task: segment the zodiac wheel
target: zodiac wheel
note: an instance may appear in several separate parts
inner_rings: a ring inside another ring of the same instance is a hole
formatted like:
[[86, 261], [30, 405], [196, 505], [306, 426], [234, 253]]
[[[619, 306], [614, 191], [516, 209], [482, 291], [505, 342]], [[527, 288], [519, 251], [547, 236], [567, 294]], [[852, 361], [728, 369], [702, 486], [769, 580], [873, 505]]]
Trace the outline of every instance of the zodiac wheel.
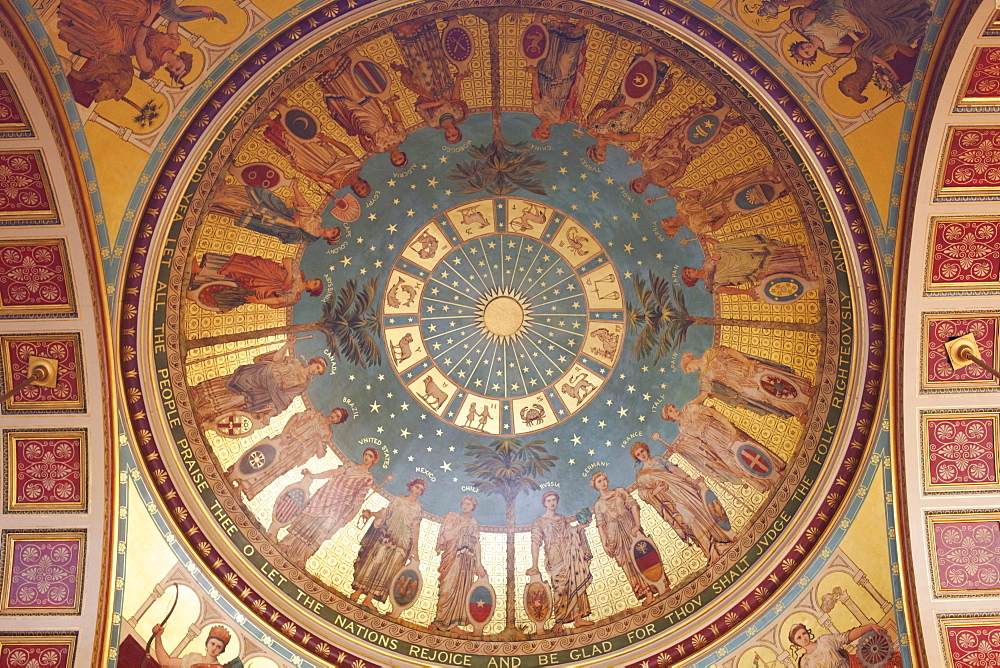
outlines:
[[603, 387], [618, 360], [624, 336], [624, 304], [619, 276], [603, 247], [585, 225], [540, 202], [511, 198], [490, 198], [459, 205], [424, 225], [411, 237], [396, 260], [383, 300], [385, 344], [395, 371], [414, 398], [439, 417], [467, 432], [493, 434], [524, 434], [553, 426], [579, 412]]

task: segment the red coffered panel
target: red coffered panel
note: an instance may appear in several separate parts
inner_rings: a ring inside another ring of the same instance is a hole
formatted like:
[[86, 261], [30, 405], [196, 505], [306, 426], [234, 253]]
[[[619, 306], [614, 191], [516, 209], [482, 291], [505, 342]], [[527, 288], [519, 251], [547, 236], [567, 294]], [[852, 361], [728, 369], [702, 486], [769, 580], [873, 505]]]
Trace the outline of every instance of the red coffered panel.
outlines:
[[929, 492], [968, 491], [992, 491], [1000, 489], [1000, 478], [997, 471], [996, 438], [1000, 429], [1000, 413], [947, 413], [947, 414], [923, 414], [925, 490]]
[[0, 317], [45, 316], [70, 316], [76, 313], [69, 265], [64, 240], [53, 239], [49, 240], [0, 240]]
[[8, 74], [0, 72], [0, 138], [20, 138], [33, 136], [30, 122], [11, 80]]
[[85, 533], [69, 531], [5, 531], [3, 535], [3, 582], [0, 591], [0, 613], [11, 614], [78, 614], [81, 603]]
[[12, 389], [27, 377], [30, 360], [34, 357], [54, 359], [58, 364], [57, 382], [53, 388], [30, 385], [18, 391], [0, 407], [5, 413], [52, 412], [82, 412], [86, 408], [84, 392], [81, 342], [79, 334], [66, 333], [39, 335], [12, 335], [0, 337], [0, 353], [3, 359], [3, 390]]
[[923, 361], [923, 372], [922, 385], [924, 389], [964, 389], [990, 387], [997, 387], [997, 381], [986, 371], [977, 365], [969, 365], [955, 370], [949, 361], [944, 344], [951, 339], [970, 333], [974, 336], [982, 359], [987, 365], [996, 366], [997, 317], [974, 314], [942, 314], [924, 316], [925, 357]]
[[981, 126], [979, 127], [953, 127], [949, 129], [944, 146], [944, 153], [940, 162], [937, 193], [937, 200], [958, 199], [972, 200], [983, 199], [994, 199], [1000, 196], [1000, 126]]
[[964, 218], [938, 218], [932, 221], [927, 290], [932, 292], [974, 290], [1000, 290], [1000, 220], [984, 217]]
[[0, 225], [55, 224], [59, 222], [48, 174], [40, 150], [20, 150], [18, 151], [0, 151]]
[[929, 517], [929, 532], [932, 542], [933, 577], [937, 594], [941, 596], [954, 595], [972, 595], [1000, 591], [1000, 514], [967, 514], [962, 516], [946, 515]]
[[949, 668], [981, 668], [995, 664], [1000, 656], [1000, 619], [994, 616], [966, 617], [940, 617]]
[[34, 634], [30, 635], [12, 635], [0, 634], [0, 666], [14, 666], [28, 668], [68, 668], [72, 666], [75, 652], [76, 636]]
[[960, 110], [969, 111], [994, 107], [1000, 103], [1000, 47], [991, 46], [975, 49], [957, 105]]
[[85, 431], [48, 430], [4, 431], [5, 447], [5, 511], [10, 512], [60, 512], [85, 511], [87, 507], [87, 444]]

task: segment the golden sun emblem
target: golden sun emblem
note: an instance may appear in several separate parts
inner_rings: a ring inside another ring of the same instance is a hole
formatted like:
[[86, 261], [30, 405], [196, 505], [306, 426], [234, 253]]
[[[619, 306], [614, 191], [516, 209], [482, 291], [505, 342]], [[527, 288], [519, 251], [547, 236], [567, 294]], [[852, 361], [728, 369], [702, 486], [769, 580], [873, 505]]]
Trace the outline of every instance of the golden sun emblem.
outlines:
[[476, 325], [493, 339], [516, 341], [524, 335], [530, 325], [531, 307], [523, 295], [516, 291], [506, 288], [497, 288], [483, 293], [478, 300], [475, 309]]

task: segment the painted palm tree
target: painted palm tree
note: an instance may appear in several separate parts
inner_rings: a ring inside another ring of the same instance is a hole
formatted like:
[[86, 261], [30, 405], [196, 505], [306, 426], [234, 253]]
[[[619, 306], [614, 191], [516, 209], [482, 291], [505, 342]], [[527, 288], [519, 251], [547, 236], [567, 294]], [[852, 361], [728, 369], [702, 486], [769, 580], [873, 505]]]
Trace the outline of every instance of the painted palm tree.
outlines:
[[325, 335], [328, 350], [336, 357], [345, 359], [356, 366], [365, 367], [381, 364], [381, 355], [377, 338], [381, 332], [380, 320], [375, 301], [378, 277], [360, 285], [356, 279], [349, 280], [336, 294], [331, 296], [324, 302], [322, 316], [319, 320], [311, 323], [284, 325], [248, 332], [240, 332], [191, 340], [187, 342], [187, 349], [212, 346], [252, 339], [257, 339], [274, 336], [287, 336], [310, 331], [319, 331]]
[[465, 470], [480, 493], [499, 496], [504, 500], [506, 513], [507, 541], [506, 625], [500, 636], [502, 640], [523, 639], [523, 632], [517, 629], [514, 620], [515, 585], [514, 552], [515, 501], [519, 495], [541, 489], [537, 478], [550, 470], [558, 458], [549, 454], [542, 441], [535, 440], [523, 444], [519, 439], [502, 438], [485, 445], [474, 442], [467, 442], [466, 452], [472, 461], [465, 464]]
[[781, 322], [734, 318], [693, 316], [687, 310], [683, 290], [667, 279], [649, 272], [645, 280], [637, 275], [633, 276], [633, 287], [638, 299], [638, 304], [627, 303], [627, 321], [630, 329], [639, 331], [632, 353], [632, 358], [646, 358], [652, 355], [654, 364], [662, 357], [667, 356], [685, 341], [689, 328], [693, 325], [723, 326], [812, 332], [817, 333], [821, 331], [822, 323]]
[[449, 176], [453, 180], [460, 182], [460, 191], [466, 195], [484, 191], [494, 195], [507, 195], [523, 189], [540, 196], [546, 196], [546, 191], [536, 177], [547, 165], [523, 142], [511, 142], [505, 139], [502, 134], [500, 104], [500, 62], [498, 44], [498, 20], [490, 20], [489, 25], [489, 38], [491, 73], [492, 141], [487, 145], [476, 145], [469, 150], [469, 154], [474, 160], [458, 163]]

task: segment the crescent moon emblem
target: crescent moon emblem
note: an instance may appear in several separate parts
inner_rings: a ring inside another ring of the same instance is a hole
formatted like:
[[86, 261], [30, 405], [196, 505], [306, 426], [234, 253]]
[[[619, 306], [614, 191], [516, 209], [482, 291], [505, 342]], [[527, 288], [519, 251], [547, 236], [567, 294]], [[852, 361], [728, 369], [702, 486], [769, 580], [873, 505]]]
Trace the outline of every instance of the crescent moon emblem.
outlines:
[[641, 88], [647, 85], [649, 81], [648, 77], [642, 73], [637, 73], [633, 79], [633, 83], [636, 87]]

